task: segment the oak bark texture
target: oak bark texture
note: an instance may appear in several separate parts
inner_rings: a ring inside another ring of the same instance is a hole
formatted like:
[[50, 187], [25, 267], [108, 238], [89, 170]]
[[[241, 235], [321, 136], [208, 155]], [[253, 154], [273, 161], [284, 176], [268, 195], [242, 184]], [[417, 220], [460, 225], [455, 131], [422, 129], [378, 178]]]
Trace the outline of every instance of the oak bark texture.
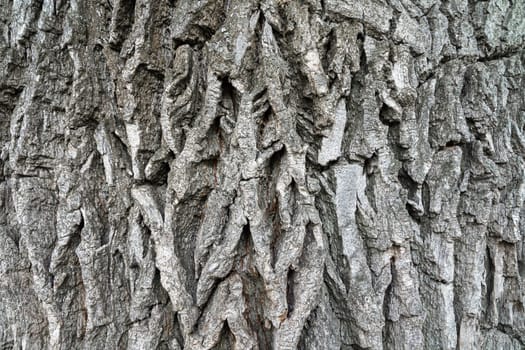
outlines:
[[0, 349], [525, 349], [525, 76], [524, 71], [525, 1], [519, 0], [0, 0]]

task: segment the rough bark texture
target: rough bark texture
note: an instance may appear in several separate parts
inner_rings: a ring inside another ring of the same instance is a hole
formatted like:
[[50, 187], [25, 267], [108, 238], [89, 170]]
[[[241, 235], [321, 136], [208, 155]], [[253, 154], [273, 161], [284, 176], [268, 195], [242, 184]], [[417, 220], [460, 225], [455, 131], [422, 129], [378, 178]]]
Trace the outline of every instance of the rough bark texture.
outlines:
[[525, 349], [525, 52], [525, 1], [519, 0], [0, 0], [0, 349]]

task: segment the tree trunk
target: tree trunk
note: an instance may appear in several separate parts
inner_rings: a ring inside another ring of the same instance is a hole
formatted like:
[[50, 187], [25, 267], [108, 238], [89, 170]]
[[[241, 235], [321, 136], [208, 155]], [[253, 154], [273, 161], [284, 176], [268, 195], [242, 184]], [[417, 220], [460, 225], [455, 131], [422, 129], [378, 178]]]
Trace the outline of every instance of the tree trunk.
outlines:
[[525, 1], [513, 0], [0, 0], [0, 349], [525, 349], [525, 40]]

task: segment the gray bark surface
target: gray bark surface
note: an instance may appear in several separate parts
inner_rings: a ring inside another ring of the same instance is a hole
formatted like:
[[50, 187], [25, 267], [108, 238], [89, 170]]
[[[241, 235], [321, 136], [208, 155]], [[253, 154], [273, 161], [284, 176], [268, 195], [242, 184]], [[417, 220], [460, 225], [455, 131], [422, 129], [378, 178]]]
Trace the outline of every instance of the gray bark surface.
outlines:
[[481, 349], [525, 349], [525, 1], [519, 0], [0, 0], [0, 349]]

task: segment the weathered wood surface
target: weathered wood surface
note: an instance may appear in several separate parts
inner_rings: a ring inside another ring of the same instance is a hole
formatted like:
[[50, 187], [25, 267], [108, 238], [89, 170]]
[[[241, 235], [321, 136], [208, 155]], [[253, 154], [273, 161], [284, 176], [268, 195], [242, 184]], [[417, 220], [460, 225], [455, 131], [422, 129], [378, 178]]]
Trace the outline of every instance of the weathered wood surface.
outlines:
[[525, 349], [525, 92], [525, 1], [517, 0], [0, 0], [0, 349]]

